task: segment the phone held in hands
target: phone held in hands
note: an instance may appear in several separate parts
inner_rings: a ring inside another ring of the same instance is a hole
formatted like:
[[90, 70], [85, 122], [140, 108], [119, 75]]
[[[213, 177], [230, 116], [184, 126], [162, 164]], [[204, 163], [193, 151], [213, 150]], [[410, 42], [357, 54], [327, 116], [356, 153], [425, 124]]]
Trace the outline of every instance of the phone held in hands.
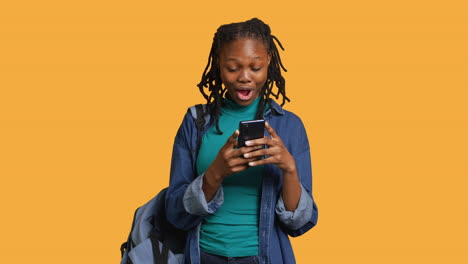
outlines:
[[239, 131], [240, 133], [238, 137], [238, 148], [244, 147], [246, 141], [255, 139], [262, 138], [264, 137], [265, 121], [266, 120], [252, 120], [248, 121], [241, 121], [239, 124]]

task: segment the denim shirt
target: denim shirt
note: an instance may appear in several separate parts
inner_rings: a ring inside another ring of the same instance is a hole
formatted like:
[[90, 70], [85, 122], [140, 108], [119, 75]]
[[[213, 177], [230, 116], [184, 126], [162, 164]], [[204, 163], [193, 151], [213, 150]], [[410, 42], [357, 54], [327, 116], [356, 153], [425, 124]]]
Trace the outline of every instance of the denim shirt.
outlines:
[[[277, 133], [295, 160], [298, 175], [301, 185], [301, 194], [297, 208], [294, 212], [290, 212], [285, 209], [282, 197], [282, 171], [273, 164], [266, 164], [262, 185], [262, 192], [259, 222], [259, 255], [260, 263], [296, 263], [288, 235], [293, 237], [301, 235], [316, 225], [318, 217], [318, 211], [312, 195], [312, 177], [310, 148], [305, 129], [299, 117], [292, 113], [283, 109], [271, 99], [269, 109], [265, 114], [264, 118]], [[200, 264], [199, 234], [200, 228], [204, 216], [214, 213], [223, 203], [224, 198], [222, 186], [219, 188], [210, 202], [206, 201], [202, 188], [204, 174], [197, 175], [195, 166], [197, 157], [197, 129], [195, 121], [188, 110], [176, 135], [173, 150], [170, 174], [170, 183], [166, 195], [166, 212], [168, 221], [178, 228], [188, 232], [185, 250], [185, 263]], [[201, 132], [201, 137], [214, 123], [214, 119], [207, 115], [205, 127]]]

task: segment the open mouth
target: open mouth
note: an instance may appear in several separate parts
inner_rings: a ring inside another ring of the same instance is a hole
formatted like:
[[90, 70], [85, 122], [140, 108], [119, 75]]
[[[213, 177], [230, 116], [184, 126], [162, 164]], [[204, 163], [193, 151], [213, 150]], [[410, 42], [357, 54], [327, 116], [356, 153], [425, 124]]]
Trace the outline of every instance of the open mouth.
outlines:
[[253, 94], [253, 90], [249, 89], [239, 89], [241, 90], [237, 90], [237, 94], [239, 99], [242, 100], [250, 100]]

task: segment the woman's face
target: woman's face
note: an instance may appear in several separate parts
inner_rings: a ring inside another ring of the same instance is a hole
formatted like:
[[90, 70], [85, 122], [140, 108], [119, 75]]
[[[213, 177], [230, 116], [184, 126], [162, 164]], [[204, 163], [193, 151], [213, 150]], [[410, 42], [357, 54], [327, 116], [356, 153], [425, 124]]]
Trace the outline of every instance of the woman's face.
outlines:
[[262, 42], [258, 40], [249, 38], [242, 38], [225, 43], [220, 52], [219, 59], [221, 80], [226, 88], [230, 99], [240, 105], [246, 106], [252, 103], [260, 94], [261, 90], [267, 79], [268, 72], [268, 68], [271, 58]]

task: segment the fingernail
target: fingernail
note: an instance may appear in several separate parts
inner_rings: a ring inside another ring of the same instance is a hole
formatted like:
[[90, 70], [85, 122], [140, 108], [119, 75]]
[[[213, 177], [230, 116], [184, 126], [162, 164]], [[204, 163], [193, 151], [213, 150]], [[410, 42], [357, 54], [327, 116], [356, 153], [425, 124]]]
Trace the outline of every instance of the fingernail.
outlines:
[[248, 165], [250, 166], [254, 166], [254, 162], [249, 162]]
[[250, 156], [250, 154], [246, 154], [248, 153], [244, 154], [244, 158], [249, 158]]
[[252, 142], [251, 141], [247, 141], [246, 140], [245, 145], [248, 146], [252, 145]]
[[268, 127], [269, 125], [270, 127], [269, 122], [265, 121], [265, 123]]

